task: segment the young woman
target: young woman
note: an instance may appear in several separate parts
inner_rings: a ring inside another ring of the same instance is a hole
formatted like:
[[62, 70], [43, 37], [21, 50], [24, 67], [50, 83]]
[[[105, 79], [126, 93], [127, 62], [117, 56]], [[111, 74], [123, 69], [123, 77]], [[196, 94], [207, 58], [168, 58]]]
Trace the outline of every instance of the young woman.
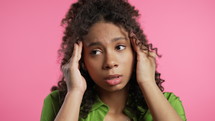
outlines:
[[156, 71], [156, 56], [161, 57], [157, 52], [157, 48], [153, 48], [152, 44], [149, 44], [137, 20], [139, 16], [138, 11], [125, 0], [80, 0], [72, 5], [62, 22], [66, 27], [61, 48], [59, 52], [62, 60], [61, 67], [63, 74], [62, 80], [58, 82], [58, 86], [54, 86], [51, 93], [45, 98], [41, 119], [41, 121], [126, 121], [150, 121], [154, 120], [159, 121], [177, 121], [186, 120], [184, 110], [181, 102], [178, 97], [171, 93], [163, 92], [163, 88], [160, 84], [165, 81], [160, 78], [160, 73]]

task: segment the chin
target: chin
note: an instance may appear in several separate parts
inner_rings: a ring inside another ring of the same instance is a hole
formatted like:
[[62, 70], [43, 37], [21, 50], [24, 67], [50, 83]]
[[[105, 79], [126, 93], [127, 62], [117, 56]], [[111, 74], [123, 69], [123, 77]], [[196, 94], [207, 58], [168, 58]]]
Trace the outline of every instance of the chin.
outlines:
[[102, 87], [99, 86], [99, 89], [103, 90], [107, 92], [116, 92], [125, 90], [127, 86], [126, 85], [128, 84], [120, 84], [113, 86], [108, 86], [110, 85]]

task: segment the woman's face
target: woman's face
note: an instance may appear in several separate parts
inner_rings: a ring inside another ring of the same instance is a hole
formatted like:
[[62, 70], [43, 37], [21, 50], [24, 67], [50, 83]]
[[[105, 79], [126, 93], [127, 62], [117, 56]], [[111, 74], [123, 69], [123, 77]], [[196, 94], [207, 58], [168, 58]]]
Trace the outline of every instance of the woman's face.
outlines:
[[89, 33], [85, 36], [84, 37], [83, 56], [85, 67], [91, 77], [96, 84], [98, 85], [99, 89], [100, 89], [111, 92], [120, 90], [124, 89], [124, 88], [130, 79], [132, 74], [134, 63], [134, 56], [131, 45], [130, 40], [128, 37], [128, 33], [121, 27], [119, 27], [111, 23], [101, 22], [97, 22], [99, 23], [95, 23], [89, 30]]

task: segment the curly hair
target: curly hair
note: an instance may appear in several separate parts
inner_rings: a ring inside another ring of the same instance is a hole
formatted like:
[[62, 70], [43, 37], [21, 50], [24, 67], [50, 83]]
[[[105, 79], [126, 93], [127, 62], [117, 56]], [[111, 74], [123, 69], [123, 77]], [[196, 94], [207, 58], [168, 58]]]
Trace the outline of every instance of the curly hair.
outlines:
[[[144, 46], [148, 53], [154, 51], [155, 51], [158, 57], [162, 57], [157, 52], [157, 48], [154, 48], [152, 44], [148, 43], [148, 41], [143, 33], [143, 31], [140, 26], [140, 25], [137, 21], [140, 15], [138, 10], [136, 10], [134, 6], [130, 5], [127, 0], [78, 0], [77, 2], [72, 4], [61, 24], [65, 27], [64, 35], [62, 39], [61, 47], [58, 52], [61, 63], [61, 67], [69, 61], [73, 52], [73, 48], [74, 44], [78, 41], [82, 41], [83, 36], [87, 34], [91, 26], [97, 22], [102, 21], [109, 22], [124, 28], [128, 33], [133, 33], [135, 36], [135, 38], [139, 40], [139, 43], [136, 43], [140, 46]], [[89, 112], [92, 106], [96, 100], [94, 96], [96, 92], [94, 88], [95, 84], [88, 73], [81, 68], [80, 69], [81, 73], [87, 81], [87, 88], [83, 97], [81, 106], [80, 117], [85, 118]], [[136, 80], [136, 75], [137, 74], [133, 73], [131, 78], [129, 82], [130, 87], [129, 90], [129, 97], [132, 97], [134, 99], [127, 106], [134, 110], [136, 114], [140, 116], [139, 110], [137, 110], [138, 106], [143, 106], [141, 107], [147, 108], [146, 103], [139, 87]], [[60, 93], [61, 103], [63, 103], [65, 96], [67, 92], [67, 87], [63, 75], [60, 81], [59, 81], [57, 86], [53, 86], [51, 90], [59, 90]], [[157, 86], [158, 86], [162, 92], [164, 89], [161, 84], [165, 81], [160, 78], [160, 73], [156, 70], [155, 74], [155, 78]], [[131, 40], [134, 36], [130, 36], [129, 36]], [[135, 72], [136, 68], [134, 66], [134, 72]]]

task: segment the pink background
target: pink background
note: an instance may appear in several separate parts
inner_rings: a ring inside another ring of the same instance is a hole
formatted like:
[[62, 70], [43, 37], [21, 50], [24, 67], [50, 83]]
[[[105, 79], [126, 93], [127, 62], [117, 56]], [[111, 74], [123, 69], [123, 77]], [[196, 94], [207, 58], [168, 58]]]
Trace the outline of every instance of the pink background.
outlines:
[[[0, 82], [1, 80], [0, 89], [1, 94], [0, 103], [0, 120], [5, 121], [39, 121], [44, 98], [50, 91], [51, 86], [57, 83], [60, 75], [59, 70], [59, 65], [57, 62], [57, 51], [60, 45], [62, 34], [62, 27], [60, 27], [60, 22], [70, 5], [71, 0], [0, 0]], [[155, 1], [151, 0], [132, 0], [132, 2], [140, 11], [142, 15], [139, 21], [144, 29], [148, 39], [158, 48], [163, 57], [159, 60], [159, 66], [158, 70], [162, 73], [162, 77], [166, 80], [165, 85], [165, 91], [169, 91], [173, 92], [180, 97], [184, 105], [188, 120], [193, 121], [215, 121], [214, 112], [215, 104], [215, 96], [214, 92], [215, 78], [214, 68], [215, 56], [215, 4], [215, 0], [159, 0]]]

